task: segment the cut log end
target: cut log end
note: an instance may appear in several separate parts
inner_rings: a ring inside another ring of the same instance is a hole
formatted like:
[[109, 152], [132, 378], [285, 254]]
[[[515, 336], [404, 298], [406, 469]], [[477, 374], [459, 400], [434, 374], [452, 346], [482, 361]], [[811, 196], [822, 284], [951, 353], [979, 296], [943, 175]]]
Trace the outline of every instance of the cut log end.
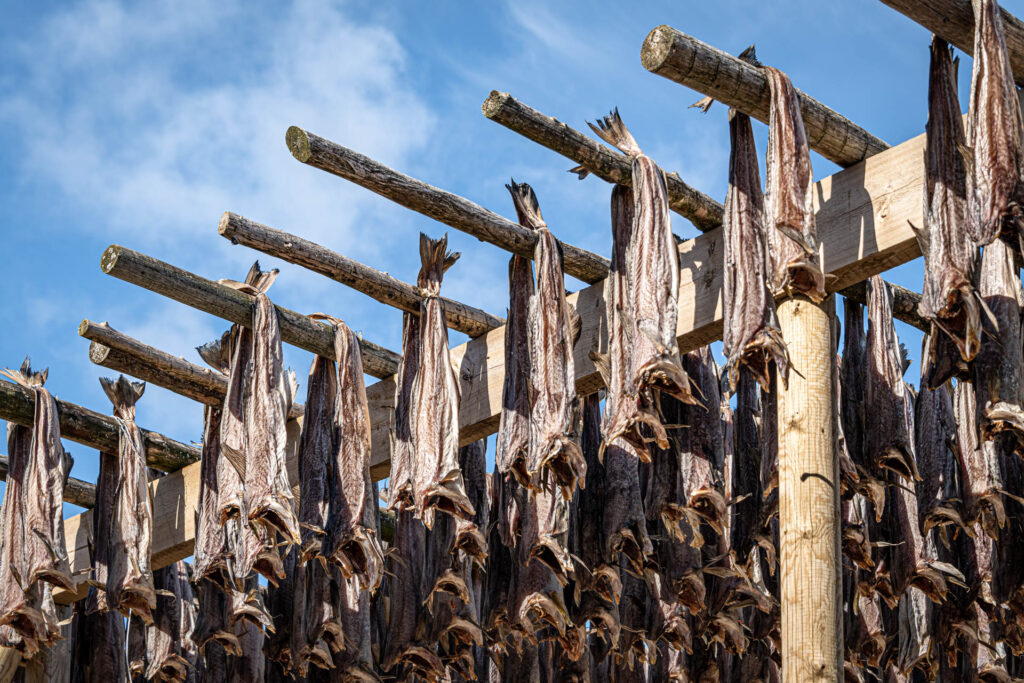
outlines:
[[111, 273], [116, 266], [118, 260], [124, 248], [119, 245], [111, 245], [106, 248], [101, 257], [101, 264], [100, 262], [101, 271], [107, 274]]
[[[91, 362], [97, 365], [103, 365], [110, 353], [111, 349], [103, 344], [94, 341], [90, 343], [88, 355]], [[80, 335], [82, 328], [80, 325]]]
[[225, 211], [219, 220], [218, 225], [218, 234], [231, 240], [231, 234], [233, 231], [233, 225], [241, 217], [229, 211]]
[[486, 118], [492, 119], [498, 115], [512, 98], [510, 93], [493, 90], [484, 102], [482, 106], [482, 112]]
[[311, 148], [308, 133], [297, 126], [290, 126], [286, 133], [286, 143], [291, 154], [299, 161], [305, 163], [311, 158]]
[[644, 68], [652, 72], [657, 72], [665, 63], [667, 57], [671, 51], [673, 42], [674, 29], [667, 25], [660, 25], [650, 31], [643, 43], [641, 50], [641, 62]]

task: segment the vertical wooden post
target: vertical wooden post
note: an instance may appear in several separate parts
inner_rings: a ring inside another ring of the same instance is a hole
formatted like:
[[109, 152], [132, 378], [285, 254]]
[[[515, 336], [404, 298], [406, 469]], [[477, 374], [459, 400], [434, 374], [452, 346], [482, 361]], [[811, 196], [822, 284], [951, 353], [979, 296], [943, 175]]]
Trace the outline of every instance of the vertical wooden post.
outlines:
[[784, 683], [842, 680], [842, 646], [839, 475], [833, 420], [832, 374], [835, 370], [835, 352], [832, 347], [831, 314], [834, 307], [834, 296], [817, 305], [803, 298], [788, 299], [778, 305], [779, 322], [790, 353], [792, 365], [787, 386], [778, 383], [780, 566], [782, 673]]

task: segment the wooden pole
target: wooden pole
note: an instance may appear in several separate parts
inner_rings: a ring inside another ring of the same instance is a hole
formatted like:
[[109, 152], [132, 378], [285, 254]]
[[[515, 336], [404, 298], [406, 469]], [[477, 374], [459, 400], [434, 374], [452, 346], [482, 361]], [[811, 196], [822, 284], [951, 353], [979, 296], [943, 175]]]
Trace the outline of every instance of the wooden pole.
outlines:
[[[352, 150], [292, 125], [287, 131], [286, 140], [289, 149], [297, 160], [351, 181], [412, 210], [518, 255], [532, 259], [537, 238], [535, 233], [466, 199], [398, 172]], [[569, 244], [561, 243], [565, 272], [587, 283], [597, 282], [607, 277], [609, 263], [607, 259]]]
[[[64, 488], [63, 500], [72, 504], [85, 508], [91, 508], [95, 505], [96, 491], [96, 486], [91, 483], [69, 476], [67, 484]], [[0, 481], [6, 481], [9, 469], [9, 460], [7, 456], [0, 455]]]
[[[971, 0], [880, 0], [885, 4], [899, 12], [968, 54], [973, 56], [974, 28], [974, 16]], [[1024, 86], [1024, 22], [1005, 9], [1001, 8], [1007, 48], [1012, 70], [1018, 85]]]
[[[642, 45], [641, 62], [647, 70], [698, 91], [764, 122], [769, 120], [769, 90], [766, 78], [760, 69], [664, 24], [652, 30]], [[848, 167], [887, 148], [887, 144], [831, 109], [797, 90], [811, 148], [842, 167]]]
[[792, 360], [787, 384], [777, 382], [778, 407], [781, 641], [783, 682], [842, 681], [841, 561], [840, 556], [839, 473], [833, 419], [833, 373], [835, 369], [831, 316], [834, 300], [831, 296], [820, 306], [800, 297], [780, 302], [777, 317]]
[[[79, 327], [79, 334], [90, 341], [89, 358], [94, 363], [118, 372], [130, 375], [206, 405], [218, 407], [222, 405], [226, 394], [228, 381], [225, 375], [143, 343], [110, 327], [107, 323], [97, 323], [84, 319]], [[294, 418], [301, 417], [304, 411], [303, 404], [294, 403], [288, 417]]]
[[[535, 142], [544, 146], [579, 164], [591, 173], [607, 182], [631, 186], [631, 160], [624, 155], [601, 144], [579, 131], [522, 103], [509, 94], [494, 90], [482, 106], [483, 115]], [[723, 207], [719, 202], [683, 182], [677, 173], [666, 173], [670, 209], [688, 219], [704, 233], [722, 224]]]
[[[249, 327], [252, 323], [253, 308], [251, 298], [246, 294], [119, 245], [112, 245], [105, 250], [101, 259], [101, 270], [108, 274], [234, 323]], [[327, 324], [311, 320], [304, 315], [276, 305], [283, 341], [325, 357], [334, 358], [333, 332]], [[380, 378], [390, 377], [397, 372], [400, 355], [361, 338], [360, 343], [364, 368], [369, 375]]]
[[[80, 406], [57, 399], [61, 436], [95, 449], [116, 454], [119, 441], [119, 425], [112, 417], [95, 412]], [[158, 433], [141, 429], [146, 447], [147, 465], [165, 471], [174, 471], [200, 459], [201, 451], [197, 447], [180, 443]], [[33, 423], [35, 401], [33, 392], [12, 382], [0, 379], [0, 418], [25, 426], [31, 427]]]
[[[266, 226], [233, 213], [227, 211], [221, 218], [218, 229], [219, 234], [237, 244], [241, 244], [304, 267], [364, 293], [376, 300], [404, 311], [418, 314], [422, 297], [416, 286], [399, 280], [386, 273], [365, 265], [298, 236]], [[447, 325], [472, 337], [478, 336], [503, 325], [504, 319], [454, 300], [443, 298]]]

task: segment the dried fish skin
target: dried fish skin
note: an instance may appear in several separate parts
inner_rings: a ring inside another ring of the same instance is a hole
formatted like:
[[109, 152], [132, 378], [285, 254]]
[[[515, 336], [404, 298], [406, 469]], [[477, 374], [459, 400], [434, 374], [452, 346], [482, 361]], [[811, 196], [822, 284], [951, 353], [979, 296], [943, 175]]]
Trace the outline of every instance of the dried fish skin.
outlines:
[[892, 311], [892, 296], [882, 278], [876, 275], [869, 279], [868, 313], [867, 370], [865, 389], [865, 406], [871, 406], [871, 428], [867, 430], [866, 447], [867, 460], [872, 464], [876, 478], [884, 480], [883, 472], [888, 469], [909, 483], [920, 480], [913, 451], [913, 436], [911, 400], [903, 379], [904, 358], [894, 329]]
[[802, 294], [817, 303], [825, 298], [824, 278], [817, 256], [818, 247], [813, 202], [813, 179], [809, 146], [796, 91], [788, 77], [776, 68], [762, 67], [770, 88], [769, 138], [766, 168], [766, 187], [767, 241], [771, 262], [771, 288], [775, 294]]
[[317, 561], [296, 565], [294, 578], [295, 604], [292, 612], [291, 635], [291, 655], [299, 675], [303, 676], [310, 672], [310, 665], [323, 669], [334, 668], [332, 653], [344, 648], [344, 634], [340, 614], [340, 595], [336, 580], [341, 574], [336, 568]]
[[678, 249], [672, 230], [667, 188], [663, 171], [643, 153], [615, 110], [595, 124], [588, 124], [602, 139], [618, 148], [631, 159], [634, 203], [633, 225], [627, 261], [629, 292], [629, 308], [633, 323], [628, 376], [627, 392], [649, 407], [656, 406], [656, 394], [664, 393], [686, 403], [699, 403], [689, 379], [681, 365], [677, 341], [678, 291], [680, 276]]
[[[220, 446], [219, 439], [221, 415], [220, 409], [207, 405], [204, 409], [204, 433], [202, 449], [202, 463], [200, 467], [200, 482], [199, 503], [196, 512], [196, 526], [194, 560], [194, 569], [197, 579], [207, 578], [223, 586], [230, 575], [228, 567], [228, 541], [226, 530], [221, 526], [217, 508], [219, 493], [218, 468], [220, 457]], [[96, 580], [105, 580], [96, 575]]]
[[228, 662], [226, 683], [247, 683], [264, 680], [266, 668], [266, 660], [263, 652], [264, 632], [257, 626], [245, 620], [236, 625], [235, 631], [239, 641], [242, 655], [229, 658]]
[[439, 298], [442, 277], [445, 271], [455, 263], [460, 254], [447, 252], [447, 236], [435, 241], [421, 233], [420, 242], [421, 269], [417, 281], [423, 299], [420, 312], [420, 328], [421, 336], [420, 357], [412, 388], [411, 413], [412, 441], [416, 456], [413, 462], [413, 491], [416, 511], [428, 529], [433, 528], [436, 510], [463, 519], [471, 519], [475, 511], [467, 500], [458, 461], [458, 447], [460, 391], [456, 374], [451, 364], [443, 303]]
[[585, 483], [585, 461], [578, 445], [572, 438], [573, 412], [576, 396], [573, 354], [573, 314], [566, 299], [561, 249], [542, 217], [536, 195], [530, 185], [513, 181], [506, 187], [512, 196], [520, 223], [536, 232], [537, 242], [534, 251], [536, 286], [528, 305], [528, 344], [530, 360], [530, 428], [528, 466], [531, 477], [550, 476], [563, 495], [568, 499], [580, 483]]
[[404, 312], [403, 319], [402, 354], [396, 379], [394, 442], [391, 461], [392, 465], [389, 486], [388, 509], [396, 512], [406, 507], [415, 507], [413, 491], [413, 450], [411, 419], [411, 405], [413, 384], [418, 368], [420, 352], [420, 317], [416, 314]]
[[268, 584], [266, 591], [266, 610], [272, 621], [272, 630], [268, 630], [265, 645], [265, 652], [268, 660], [279, 663], [285, 671], [296, 671], [299, 653], [293, 649], [294, 640], [292, 631], [295, 607], [302, 609], [303, 605], [296, 600], [299, 592], [296, 586], [298, 552], [293, 551], [286, 554], [283, 559], [285, 577], [276, 584]]
[[340, 594], [340, 619], [344, 636], [344, 648], [335, 653], [334, 660], [337, 671], [345, 681], [378, 681], [374, 665], [371, 641], [370, 593], [362, 588], [357, 576], [346, 578], [338, 573], [333, 577]]
[[972, 380], [976, 392], [978, 427], [982, 441], [991, 440], [997, 433], [1008, 432], [1016, 442], [1016, 449], [1024, 453], [1024, 340], [1021, 328], [1022, 293], [1015, 253], [1002, 241], [990, 243], [983, 251], [978, 277], [978, 291], [993, 318], [984, 320], [981, 347], [972, 365]]
[[[251, 330], [239, 325], [233, 325], [225, 342], [230, 360], [228, 368], [228, 386], [222, 410], [219, 439], [221, 447], [221, 457], [218, 461], [217, 474], [219, 484], [217, 505], [218, 513], [222, 526], [228, 518], [241, 516], [245, 459], [245, 413], [246, 372], [252, 357], [253, 337]], [[234, 476], [228, 475], [229, 470]]]
[[83, 602], [79, 602], [74, 604], [74, 615], [72, 624], [73, 644], [71, 681], [78, 683], [106, 683], [123, 680], [125, 675], [125, 629], [123, 616], [112, 610], [102, 613], [88, 613]]
[[369, 473], [371, 451], [370, 420], [363, 376], [363, 368], [358, 336], [342, 322], [336, 321], [334, 347], [338, 365], [338, 387], [333, 417], [336, 432], [330, 472], [330, 509], [328, 519], [325, 556], [340, 568], [346, 579], [355, 576], [364, 590], [376, 591], [382, 578], [383, 556], [376, 533], [376, 510]]
[[728, 186], [723, 224], [723, 239], [725, 243], [723, 300], [724, 304], [724, 323], [723, 350], [726, 356], [730, 387], [734, 389], [739, 379], [739, 366], [747, 367], [765, 391], [769, 386], [768, 364], [773, 363], [784, 378], [788, 372], [788, 354], [776, 316], [774, 300], [768, 288], [767, 279], [769, 265], [765, 232], [764, 201], [750, 117], [736, 110], [730, 110], [729, 118], [731, 147]]
[[[384, 671], [391, 671], [409, 662], [415, 667], [421, 665], [418, 660], [410, 657], [410, 650], [417, 648], [417, 628], [420, 621], [420, 607], [424, 601], [419, 589], [422, 582], [423, 564], [422, 560], [426, 551], [426, 530], [411, 508], [400, 508], [397, 514], [394, 539], [388, 558], [389, 568], [385, 584], [389, 602], [388, 634], [385, 639], [386, 645], [380, 660]], [[440, 663], [435, 656], [430, 657], [425, 667], [426, 671], [435, 672], [440, 670]]]
[[300, 479], [299, 522], [301, 538], [301, 553], [299, 562], [303, 563], [322, 555], [330, 504], [331, 458], [335, 451], [335, 426], [334, 421], [338, 389], [335, 363], [329, 359], [317, 355], [313, 360], [307, 382], [307, 391], [299, 450], [299, 475]]
[[929, 114], [926, 126], [926, 182], [924, 204], [925, 227], [917, 236], [925, 258], [925, 278], [918, 313], [931, 321], [930, 338], [925, 347], [923, 380], [929, 388], [936, 388], [953, 376], [962, 375], [979, 350], [981, 342], [981, 308], [973, 285], [978, 255], [976, 246], [963, 234], [967, 221], [968, 168], [963, 152], [966, 142], [957, 93], [956, 68], [949, 45], [939, 37], [933, 35], [929, 82]]
[[922, 479], [917, 485], [917, 497], [920, 528], [925, 535], [933, 528], [953, 524], [961, 528], [964, 524], [959, 505], [956, 476], [956, 423], [951, 395], [947, 384], [933, 390], [923, 389], [918, 393], [915, 405], [916, 448], [918, 469]]
[[[641, 575], [653, 552], [653, 547], [647, 531], [638, 469], [639, 459], [628, 444], [620, 438], [606, 447], [604, 455], [605, 479], [602, 516], [600, 521], [602, 558], [604, 564], [613, 567], [619, 565], [619, 557], [634, 574]], [[597, 520], [588, 520], [586, 524], [596, 526]]]
[[998, 538], [998, 531], [1005, 523], [1005, 510], [1002, 499], [1003, 482], [998, 450], [995, 442], [1005, 437], [979, 443], [976, 414], [977, 404], [974, 385], [967, 382], [958, 382], [954, 391], [954, 409], [957, 426], [959, 480], [961, 484], [961, 493], [966, 510], [966, 522], [969, 526], [978, 523], [986, 535], [994, 539]]
[[152, 622], [151, 611], [157, 606], [151, 564], [153, 514], [148, 483], [148, 472], [145, 459], [145, 448], [141, 432], [134, 420], [136, 402], [144, 393], [145, 383], [131, 382], [122, 375], [117, 381], [101, 378], [100, 382], [114, 407], [114, 415], [120, 426], [119, 452], [120, 476], [112, 533], [113, 545], [107, 583], [107, 598], [111, 606], [127, 617], [134, 613], [147, 624]]
[[154, 572], [154, 582], [159, 590], [153, 623], [146, 628], [146, 678], [156, 681], [185, 681], [196, 662], [196, 653], [193, 643], [187, 636], [192, 630], [195, 619], [192, 592], [188, 577], [188, 570], [184, 561], [179, 561]]
[[503, 475], [512, 473], [522, 485], [529, 485], [529, 452], [531, 407], [530, 386], [531, 373], [529, 335], [529, 315], [530, 303], [535, 291], [532, 261], [514, 254], [509, 263], [509, 287], [510, 299], [506, 324], [504, 345], [505, 357], [505, 373], [502, 394], [502, 403], [496, 447], [496, 470]]
[[733, 502], [732, 525], [730, 531], [730, 546], [740, 564], [744, 563], [756, 544], [756, 537], [759, 533], [760, 507], [762, 496], [760, 476], [761, 462], [760, 436], [757, 423], [760, 412], [758, 384], [753, 372], [746, 366], [738, 368], [738, 381], [736, 385], [736, 407], [733, 413], [733, 461], [730, 496]]
[[231, 599], [229, 593], [235, 590], [229, 585], [227, 589], [207, 578], [198, 578], [195, 585], [195, 590], [198, 606], [194, 627], [190, 636], [198, 651], [208, 658], [212, 650], [219, 649], [209, 647], [210, 643], [215, 643], [226, 652], [240, 655], [240, 647], [237, 637], [229, 623], [229, 611]]
[[995, 0], [973, 0], [975, 23], [972, 76], [967, 129], [968, 145], [971, 150], [973, 172], [970, 176], [968, 233], [979, 246], [986, 246], [1002, 234], [1018, 244], [1021, 221], [1021, 208], [1018, 204], [1024, 175], [1024, 151], [1022, 147], [1024, 123], [1008, 55], [1000, 7]]
[[707, 406], [679, 404], [681, 419], [676, 423], [688, 427], [678, 430], [678, 453], [683, 496], [687, 506], [718, 534], [722, 534], [726, 516], [726, 504], [724, 492], [724, 472], [725, 464], [719, 392], [718, 369], [709, 346], [705, 346], [684, 355], [683, 366], [704, 398]]

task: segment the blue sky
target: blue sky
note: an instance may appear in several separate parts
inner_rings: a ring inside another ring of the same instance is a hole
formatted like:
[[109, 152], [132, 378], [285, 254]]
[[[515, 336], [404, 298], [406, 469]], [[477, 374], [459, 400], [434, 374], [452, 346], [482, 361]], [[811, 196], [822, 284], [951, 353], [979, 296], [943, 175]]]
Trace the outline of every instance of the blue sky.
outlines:
[[[411, 282], [418, 268], [417, 232], [445, 233], [464, 258], [445, 276], [444, 293], [500, 314], [507, 304], [506, 253], [395, 205], [361, 188], [294, 161], [283, 142], [286, 128], [294, 123], [510, 217], [514, 215], [504, 184], [510, 176], [535, 186], [546, 218], [559, 239], [608, 255], [608, 185], [595, 178], [577, 181], [567, 161], [482, 117], [479, 105], [496, 88], [579, 129], [617, 105], [641, 147], [667, 169], [720, 201], [725, 197], [728, 154], [726, 108], [716, 105], [707, 116], [687, 108], [699, 95], [643, 70], [638, 54], [647, 31], [664, 22], [733, 54], [754, 41], [762, 61], [787, 71], [797, 86], [893, 145], [921, 133], [925, 124], [929, 34], [876, 0], [764, 2], [760, 1], [613, 3], [492, 2], [488, 3], [260, 2], [3, 2], [0, 6], [0, 226], [6, 251], [0, 326], [0, 365], [15, 368], [26, 354], [50, 371], [49, 388], [61, 398], [105, 412], [110, 409], [76, 327], [83, 317], [101, 321], [156, 346], [200, 363], [194, 347], [221, 333], [224, 322], [101, 274], [98, 260], [106, 245], [120, 243], [205, 276], [240, 279], [254, 259], [283, 270], [270, 293], [276, 302], [296, 310], [332, 312], [375, 342], [399, 350], [401, 314], [328, 280], [229, 243], [215, 233], [219, 216], [225, 209], [306, 237]], [[138, 405], [138, 423], [185, 441], [200, 439], [201, 407], [152, 386]], [[96, 454], [70, 442], [77, 477], [95, 481]], [[920, 291], [921, 265], [920, 261], [889, 272], [891, 280]], [[311, 355], [286, 345], [287, 361], [304, 383]], [[899, 326], [915, 360], [920, 355], [920, 335]], [[815, 177], [832, 174], [837, 167], [815, 156]], [[697, 232], [677, 215], [674, 230], [687, 238]], [[969, 83], [969, 59], [961, 67], [962, 99]], [[763, 152], [766, 127], [754, 128]], [[1003, 3], [1020, 15], [1022, 2]]]

